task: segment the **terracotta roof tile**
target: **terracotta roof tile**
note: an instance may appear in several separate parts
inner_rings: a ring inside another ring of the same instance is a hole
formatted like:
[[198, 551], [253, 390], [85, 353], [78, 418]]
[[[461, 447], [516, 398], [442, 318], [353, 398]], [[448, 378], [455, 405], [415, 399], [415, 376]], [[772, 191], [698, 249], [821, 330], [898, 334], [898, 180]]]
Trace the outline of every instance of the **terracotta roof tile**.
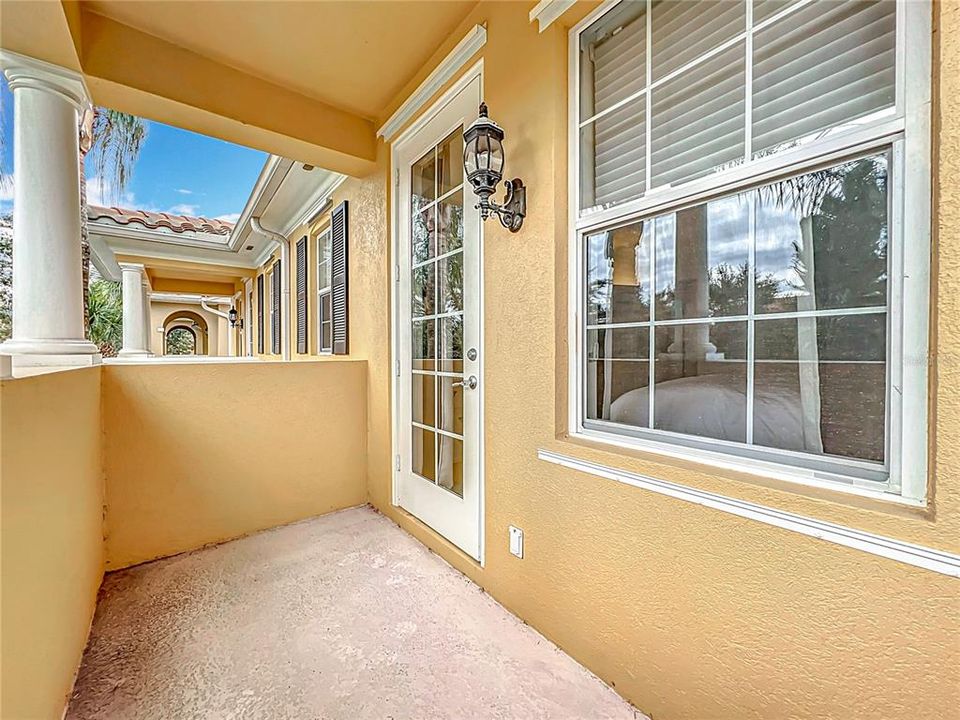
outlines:
[[107, 218], [120, 225], [139, 224], [148, 229], [156, 229], [165, 228], [177, 233], [194, 232], [222, 235], [228, 235], [234, 227], [233, 223], [215, 219], [177, 215], [114, 207], [91, 206], [88, 209], [88, 219], [93, 220]]

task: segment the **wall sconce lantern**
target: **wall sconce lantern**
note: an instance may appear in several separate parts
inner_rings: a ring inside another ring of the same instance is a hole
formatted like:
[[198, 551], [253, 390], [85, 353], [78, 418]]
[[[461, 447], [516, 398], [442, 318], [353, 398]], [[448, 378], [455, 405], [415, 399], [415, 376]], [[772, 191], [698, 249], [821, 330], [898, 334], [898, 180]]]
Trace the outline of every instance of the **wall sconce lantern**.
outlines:
[[238, 313], [235, 307], [231, 307], [228, 313], [228, 317], [230, 324], [231, 328], [243, 328], [243, 320], [238, 318]]
[[521, 180], [516, 178], [505, 182], [506, 194], [503, 205], [489, 199], [503, 177], [504, 155], [503, 147], [504, 131], [496, 123], [489, 119], [486, 103], [481, 103], [478, 118], [464, 131], [464, 170], [475, 193], [480, 199], [476, 207], [480, 209], [481, 217], [484, 221], [492, 214], [496, 214], [502, 225], [512, 232], [516, 232], [521, 228], [526, 211], [525, 188]]

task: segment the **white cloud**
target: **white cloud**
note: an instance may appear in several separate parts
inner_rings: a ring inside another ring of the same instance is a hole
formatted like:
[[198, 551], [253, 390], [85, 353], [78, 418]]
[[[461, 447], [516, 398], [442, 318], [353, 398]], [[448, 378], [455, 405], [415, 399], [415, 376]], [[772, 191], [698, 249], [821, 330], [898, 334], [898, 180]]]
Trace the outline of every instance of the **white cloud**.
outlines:
[[87, 201], [88, 205], [110, 206], [117, 206], [127, 208], [136, 208], [134, 193], [128, 191], [123, 193], [118, 197], [114, 191], [112, 182], [96, 175], [87, 178]]
[[167, 212], [174, 214], [193, 216], [197, 216], [198, 206], [196, 205], [183, 203], [181, 204], [177, 204], [171, 207]]
[[188, 189], [181, 188], [177, 188], [174, 192], [185, 195], [189, 195], [193, 194], [193, 191]]
[[227, 214], [219, 215], [214, 219], [235, 224], [239, 220], [240, 213], [229, 213]]
[[13, 176], [7, 176], [0, 184], [0, 202], [12, 202], [14, 198], [14, 187]]

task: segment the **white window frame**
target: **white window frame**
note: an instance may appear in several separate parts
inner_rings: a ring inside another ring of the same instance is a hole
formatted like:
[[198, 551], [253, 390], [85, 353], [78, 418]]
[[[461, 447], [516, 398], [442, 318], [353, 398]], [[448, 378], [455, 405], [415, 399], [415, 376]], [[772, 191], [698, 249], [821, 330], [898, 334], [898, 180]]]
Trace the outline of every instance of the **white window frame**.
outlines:
[[[331, 316], [329, 321], [331, 342], [328, 347], [323, 347], [323, 321], [322, 302], [325, 295], [330, 295], [332, 291], [332, 271], [330, 258], [324, 260], [323, 247], [324, 237], [329, 244], [331, 240], [331, 228], [328, 226], [317, 234], [317, 256], [318, 260], [316, 265], [317, 271], [317, 350], [318, 354], [331, 355], [333, 350], [332, 335], [332, 298], [331, 302]], [[327, 268], [327, 280], [328, 284], [324, 287], [321, 286], [321, 270], [325, 264]]]
[[[569, 221], [568, 252], [569, 432], [572, 436], [775, 479], [922, 506], [926, 505], [928, 465], [928, 397], [931, 200], [931, 164], [932, 13], [929, 1], [897, 0], [896, 103], [894, 112], [778, 154], [761, 157], [681, 185], [651, 192], [621, 204], [583, 213], [580, 209], [580, 63], [579, 34], [621, 1], [606, 0], [569, 31], [568, 194]], [[812, 455], [810, 468], [742, 455], [733, 449], [737, 444], [715, 441], [717, 449], [705, 449], [714, 441], [697, 437], [699, 448], [670, 441], [674, 433], [644, 428], [643, 438], [630, 435], [628, 426], [610, 431], [584, 427], [585, 317], [586, 270], [583, 260], [583, 238], [589, 233], [646, 218], [885, 148], [891, 149], [891, 198], [888, 301], [887, 464], [889, 475], [884, 483], [823, 472]], [[765, 25], [813, 1], [802, 0], [773, 16]], [[648, 52], [651, 45], [649, 38], [652, 0], [647, 0]], [[746, 112], [745, 133], [749, 137], [750, 113]]]

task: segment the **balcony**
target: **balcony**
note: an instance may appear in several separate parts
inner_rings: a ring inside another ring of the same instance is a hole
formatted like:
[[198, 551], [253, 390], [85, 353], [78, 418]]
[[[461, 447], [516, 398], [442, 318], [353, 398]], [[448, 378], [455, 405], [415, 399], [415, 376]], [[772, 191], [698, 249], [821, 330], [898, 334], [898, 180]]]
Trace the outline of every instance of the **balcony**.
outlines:
[[[338, 718], [654, 718], [661, 720], [955, 720], [960, 702], [960, 304], [960, 4], [923, 0], [876, 3], [764, 2], [683, 3], [491, 2], [209, 3], [1, 2], [0, 61], [16, 100], [13, 334], [0, 348], [0, 529], [2, 533], [2, 720], [169, 717]], [[153, 224], [132, 234], [127, 211], [105, 208], [91, 229], [94, 263], [124, 285], [124, 358], [106, 361], [84, 335], [77, 124], [89, 102], [259, 149], [271, 157], [234, 228]], [[718, 284], [756, 310], [758, 269], [767, 261], [776, 282], [811, 262], [803, 282], [843, 284], [862, 270], [890, 290], [864, 305], [774, 307], [796, 339], [765, 357], [756, 350], [763, 313], [709, 315], [714, 242], [729, 239], [740, 271]], [[891, 170], [870, 194], [847, 193], [870, 204], [834, 226], [808, 212], [760, 244], [754, 190], [880, 153]], [[504, 178], [521, 178], [529, 204], [519, 232], [481, 216], [461, 155], [482, 99], [503, 134]], [[849, 314], [875, 321], [876, 357], [826, 356], [806, 319]], [[209, 358], [160, 358], [167, 333], [188, 329]], [[615, 324], [588, 321], [590, 274], [602, 281]], [[845, 263], [799, 256], [807, 232], [824, 234]], [[748, 439], [765, 382], [779, 426]], [[659, 262], [688, 289], [663, 288], [679, 315], [660, 317]], [[872, 262], [853, 265], [849, 227], [866, 227]], [[743, 353], [718, 346], [712, 326], [745, 327]], [[837, 112], [844, 121], [794, 141], [791, 128]], [[723, 201], [741, 213], [714, 233], [709, 204]], [[687, 242], [660, 249], [660, 219], [676, 231], [680, 214]], [[769, 121], [789, 133], [768, 148], [754, 131]], [[305, 291], [298, 281], [298, 245], [310, 263]], [[867, 20], [832, 23], [821, 7]], [[864, 98], [884, 106], [849, 119]], [[821, 385], [820, 365], [844, 367]], [[683, 421], [665, 426], [657, 402]]]
[[312, 717], [354, 719], [395, 717], [438, 718], [644, 718], [597, 678], [382, 515], [365, 505], [267, 531], [213, 547], [111, 573], [102, 587], [89, 642], [66, 717], [71, 720], [116, 720], [139, 717]]

